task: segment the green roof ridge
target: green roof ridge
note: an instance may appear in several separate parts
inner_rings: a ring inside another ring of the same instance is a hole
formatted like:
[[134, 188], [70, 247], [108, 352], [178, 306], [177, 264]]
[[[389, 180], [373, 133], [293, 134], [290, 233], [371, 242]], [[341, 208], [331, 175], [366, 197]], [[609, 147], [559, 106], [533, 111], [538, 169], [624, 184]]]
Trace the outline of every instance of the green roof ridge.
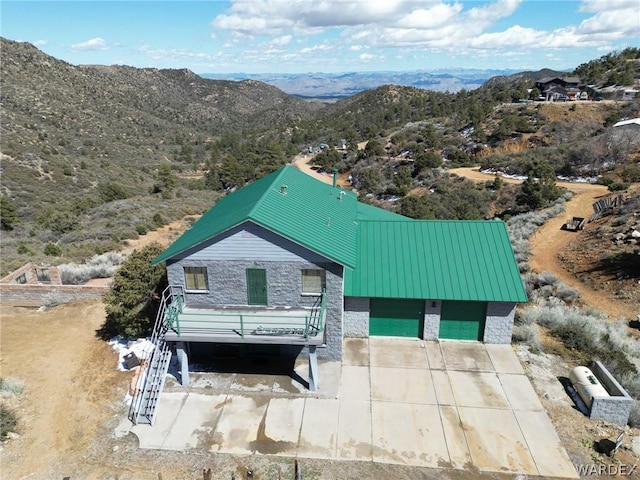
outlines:
[[[355, 250], [357, 199], [354, 194], [315, 179], [291, 165], [286, 165], [222, 198], [180, 237], [151, 263], [156, 264], [174, 257], [246, 221], [250, 221], [301, 245], [331, 260], [351, 268], [355, 267], [356, 255]], [[309, 195], [314, 196], [309, 202]], [[286, 189], [280, 190], [283, 185]]]

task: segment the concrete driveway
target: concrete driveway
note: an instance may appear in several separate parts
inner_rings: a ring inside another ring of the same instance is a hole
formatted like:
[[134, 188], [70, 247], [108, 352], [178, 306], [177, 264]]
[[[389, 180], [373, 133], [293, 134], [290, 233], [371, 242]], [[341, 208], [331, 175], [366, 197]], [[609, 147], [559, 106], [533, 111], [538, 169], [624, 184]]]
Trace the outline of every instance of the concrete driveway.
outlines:
[[[346, 339], [342, 364], [329, 362], [320, 364], [320, 392], [310, 393], [289, 377], [251, 374], [209, 374], [197, 376], [192, 388], [164, 392], [154, 426], [123, 424], [118, 434], [132, 431], [139, 439], [141, 448], [180, 450], [202, 448], [215, 452], [235, 454], [266, 454], [293, 457], [367, 461], [429, 467], [435, 467], [572, 478], [579, 477], [510, 345], [489, 345], [461, 342], [424, 342], [420, 340], [376, 337], [369, 339]], [[302, 378], [306, 378], [303, 364], [295, 369]]]

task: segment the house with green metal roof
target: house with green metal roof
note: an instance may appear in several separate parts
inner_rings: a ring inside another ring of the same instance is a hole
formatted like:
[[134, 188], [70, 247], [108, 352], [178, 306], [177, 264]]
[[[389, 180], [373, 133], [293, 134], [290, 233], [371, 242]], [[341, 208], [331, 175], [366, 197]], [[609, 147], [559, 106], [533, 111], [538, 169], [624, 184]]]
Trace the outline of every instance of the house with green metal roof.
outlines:
[[354, 193], [317, 180], [291, 166], [286, 166], [222, 198], [153, 262], [166, 262], [169, 283], [156, 324], [158, 344], [176, 345], [184, 384], [188, 383], [188, 353], [192, 344], [216, 346], [225, 343], [248, 349], [268, 344], [271, 352], [286, 356], [306, 356], [309, 360], [309, 388], [315, 390], [317, 379], [317, 358], [341, 360], [344, 336], [407, 336], [426, 340], [453, 339], [510, 344], [516, 303], [528, 301], [503, 221], [418, 221], [359, 202]]

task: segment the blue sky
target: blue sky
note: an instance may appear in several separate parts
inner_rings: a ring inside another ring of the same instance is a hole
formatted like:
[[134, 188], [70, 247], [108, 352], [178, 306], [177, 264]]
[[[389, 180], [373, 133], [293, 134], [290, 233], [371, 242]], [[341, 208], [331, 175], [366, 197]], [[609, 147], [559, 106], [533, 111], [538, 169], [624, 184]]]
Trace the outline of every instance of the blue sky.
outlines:
[[31, 42], [48, 54], [73, 64], [118, 64], [139, 67], [188, 68], [197, 73], [280, 73], [433, 70], [459, 68], [539, 69], [543, 68], [568, 69], [612, 51], [640, 45], [640, 0], [501, 0], [479, 1], [411, 0], [243, 0], [221, 1], [18, 1], [4, 0], [0, 3], [1, 35], [7, 39]]

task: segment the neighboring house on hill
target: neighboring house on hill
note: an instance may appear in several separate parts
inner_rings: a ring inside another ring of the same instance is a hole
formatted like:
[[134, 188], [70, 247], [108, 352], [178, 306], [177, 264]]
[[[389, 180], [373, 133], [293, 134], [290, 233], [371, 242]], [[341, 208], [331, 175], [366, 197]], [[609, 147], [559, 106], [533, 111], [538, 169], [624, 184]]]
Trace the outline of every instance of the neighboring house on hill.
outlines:
[[528, 301], [503, 221], [417, 221], [357, 201], [356, 194], [319, 181], [288, 165], [223, 198], [155, 260], [154, 264], [166, 262], [170, 291], [166, 313], [168, 329], [165, 340], [177, 343], [183, 374], [188, 376], [187, 343], [195, 342], [279, 345], [280, 355], [298, 355], [308, 346], [311, 390], [317, 380], [316, 357], [341, 361], [344, 336], [400, 336], [435, 340], [442, 338], [510, 344], [516, 303]]
[[555, 101], [563, 99], [574, 99], [578, 98], [581, 92], [579, 88], [579, 78], [575, 77], [544, 77], [536, 82], [536, 88], [540, 91], [540, 95], [544, 97], [546, 101]]

